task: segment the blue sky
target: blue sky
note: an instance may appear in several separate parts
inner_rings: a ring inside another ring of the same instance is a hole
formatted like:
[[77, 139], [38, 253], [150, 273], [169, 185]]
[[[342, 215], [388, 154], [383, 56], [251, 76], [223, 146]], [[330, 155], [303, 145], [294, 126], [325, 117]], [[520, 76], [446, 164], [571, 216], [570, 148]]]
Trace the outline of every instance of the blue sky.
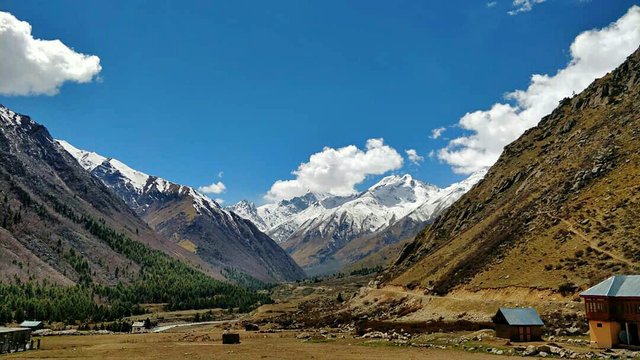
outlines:
[[[452, 170], [452, 164], [427, 154], [446, 147], [449, 140], [470, 131], [453, 126], [468, 112], [489, 109], [495, 102], [502, 102], [504, 93], [528, 87], [532, 73], [554, 74], [572, 59], [568, 49], [578, 34], [586, 30], [604, 27], [622, 17], [638, 1], [613, 0], [549, 0], [515, 16], [507, 13], [515, 9], [511, 1], [497, 1], [494, 7], [483, 1], [139, 1], [0, 1], [0, 9], [32, 25], [33, 38], [58, 39], [77, 52], [99, 56], [102, 68], [96, 81], [83, 84], [65, 83], [57, 95], [19, 96], [0, 95], [1, 103], [46, 125], [56, 138], [65, 139], [76, 146], [116, 158], [141, 171], [197, 187], [223, 180], [227, 191], [214, 195], [232, 203], [244, 198], [260, 202], [275, 181], [293, 179], [292, 171], [324, 147], [341, 148], [352, 144], [363, 150], [368, 139], [384, 138], [384, 143], [405, 157], [403, 166], [387, 173], [409, 173], [422, 180], [443, 186], [466, 177]], [[417, 166], [406, 159], [406, 149], [414, 149], [426, 159]], [[361, 190], [381, 177], [376, 175], [354, 185]], [[432, 128], [447, 127], [439, 139], [431, 139]]]

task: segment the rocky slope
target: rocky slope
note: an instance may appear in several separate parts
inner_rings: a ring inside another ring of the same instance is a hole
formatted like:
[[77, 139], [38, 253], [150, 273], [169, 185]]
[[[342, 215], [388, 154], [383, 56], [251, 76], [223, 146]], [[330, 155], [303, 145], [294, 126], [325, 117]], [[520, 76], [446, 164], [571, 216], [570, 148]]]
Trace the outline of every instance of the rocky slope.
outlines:
[[110, 230], [146, 244], [176, 258], [186, 260], [213, 275], [213, 270], [195, 256], [158, 235], [141, 220], [112, 192], [91, 176], [59, 145], [52, 139], [46, 128], [23, 115], [18, 114], [0, 105], [0, 272], [4, 281], [11, 281], [14, 276], [24, 281], [30, 278], [62, 284], [71, 284], [87, 277], [96, 283], [111, 284], [128, 281], [137, 276], [140, 266], [115, 250], [96, 235], [98, 230]]
[[418, 287], [439, 294], [460, 290], [471, 291], [509, 287], [529, 287], [571, 292], [577, 288], [583, 288], [615, 273], [637, 273], [640, 256], [640, 109], [640, 49], [618, 68], [592, 84], [580, 94], [563, 100], [553, 112], [504, 149], [503, 154], [481, 182], [440, 216], [408, 246], [386, 276], [387, 283], [413, 288]]
[[413, 236], [436, 216], [450, 205], [482, 178], [483, 173], [478, 173], [466, 180], [443, 189], [414, 179], [410, 175], [386, 177], [362, 193], [344, 197], [309, 193], [304, 196], [258, 207], [248, 202], [241, 202], [231, 207], [231, 210], [252, 221], [280, 243], [309, 274], [334, 272], [390, 245]]
[[197, 256], [207, 263], [220, 270], [233, 269], [260, 280], [270, 282], [296, 280], [304, 277], [304, 271], [271, 239], [250, 222], [229, 211], [224, 210], [214, 201], [190, 187], [173, 183], [158, 177], [148, 175], [133, 169], [115, 159], [104, 157], [95, 153], [77, 149], [67, 142], [59, 140], [59, 144], [75, 157], [80, 165], [117, 194], [140, 217], [159, 233]]

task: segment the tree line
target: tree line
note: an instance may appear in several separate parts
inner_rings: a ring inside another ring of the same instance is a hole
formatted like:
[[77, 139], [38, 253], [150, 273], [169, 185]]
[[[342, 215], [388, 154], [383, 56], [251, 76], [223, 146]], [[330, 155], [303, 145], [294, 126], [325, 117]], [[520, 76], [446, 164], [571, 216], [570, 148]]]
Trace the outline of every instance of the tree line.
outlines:
[[[78, 285], [63, 287], [45, 281], [39, 282], [31, 280], [24, 282], [17, 278], [0, 283], [0, 323], [19, 322], [28, 319], [73, 323], [90, 321], [95, 322], [113, 321], [127, 316], [143, 314], [146, 310], [140, 305], [147, 303], [166, 303], [167, 310], [216, 308], [237, 309], [243, 313], [263, 304], [273, 302], [268, 295], [253, 290], [216, 280], [188, 265], [110, 228], [103, 219], [96, 219], [76, 212], [53, 196], [46, 196], [54, 211], [80, 225], [89, 233], [104, 242], [112, 249], [139, 266], [139, 271], [128, 284], [121, 283], [111, 286], [95, 283], [91, 277], [90, 266], [83, 254], [71, 249], [63, 253], [63, 259], [70, 264], [79, 276]], [[46, 208], [33, 199], [27, 192], [14, 185], [13, 192], [22, 205], [19, 213], [30, 210], [49, 220], [53, 219]], [[6, 195], [0, 199], [7, 204]]]

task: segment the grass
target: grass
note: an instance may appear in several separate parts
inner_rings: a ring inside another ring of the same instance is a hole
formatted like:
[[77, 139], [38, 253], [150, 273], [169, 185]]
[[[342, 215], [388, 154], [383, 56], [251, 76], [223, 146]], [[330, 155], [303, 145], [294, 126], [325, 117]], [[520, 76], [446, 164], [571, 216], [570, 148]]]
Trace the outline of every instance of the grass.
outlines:
[[202, 328], [195, 330], [183, 330], [179, 332], [152, 334], [140, 334], [89, 336], [59, 336], [45, 337], [42, 342], [42, 350], [6, 355], [5, 359], [41, 359], [46, 358], [69, 359], [150, 359], [154, 360], [163, 359], [313, 359], [321, 360], [338, 359], [368, 360], [381, 359], [436, 359], [461, 360], [472, 359], [483, 360], [496, 359], [492, 355], [451, 350], [431, 349], [397, 346], [388, 346], [384, 344], [366, 344], [365, 341], [353, 339], [341, 339], [326, 341], [300, 341], [295, 338], [296, 332], [288, 332], [271, 334], [253, 333], [240, 331], [241, 343], [237, 345], [222, 345], [221, 340], [222, 329], [214, 328]]

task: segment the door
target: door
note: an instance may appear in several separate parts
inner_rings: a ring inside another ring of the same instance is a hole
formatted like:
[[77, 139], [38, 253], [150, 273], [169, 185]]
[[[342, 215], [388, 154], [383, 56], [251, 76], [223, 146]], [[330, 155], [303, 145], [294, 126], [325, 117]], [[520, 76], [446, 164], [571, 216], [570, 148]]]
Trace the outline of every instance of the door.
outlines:
[[532, 336], [531, 331], [531, 327], [527, 326], [529, 327], [526, 327], [526, 341], [531, 341]]
[[518, 336], [519, 341], [525, 341], [525, 336], [524, 327], [519, 325], [518, 330], [519, 338]]
[[630, 338], [630, 345], [640, 345], [640, 342], [638, 330], [638, 325], [635, 323], [628, 323], [628, 326]]

